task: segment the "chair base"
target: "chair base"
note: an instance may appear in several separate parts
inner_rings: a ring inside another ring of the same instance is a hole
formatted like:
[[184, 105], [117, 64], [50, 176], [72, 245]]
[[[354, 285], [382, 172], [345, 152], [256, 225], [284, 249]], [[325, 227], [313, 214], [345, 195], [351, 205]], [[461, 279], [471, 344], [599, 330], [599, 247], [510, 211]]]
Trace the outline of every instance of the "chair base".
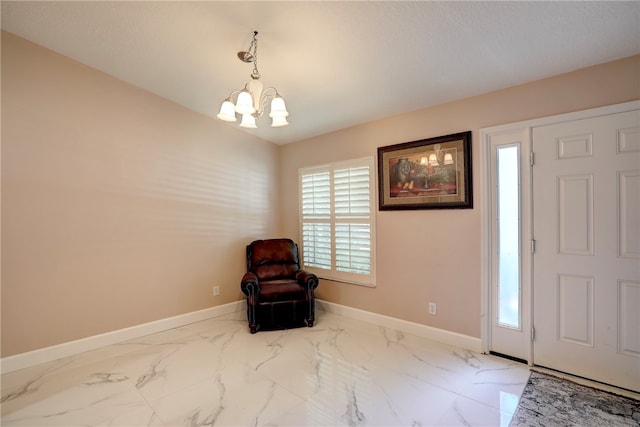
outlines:
[[265, 331], [282, 330], [299, 328], [304, 327], [308, 327], [310, 328], [314, 326], [314, 319], [304, 319], [303, 321], [293, 322], [261, 323], [249, 323], [249, 330], [252, 335], [259, 331]]
[[306, 301], [287, 301], [285, 302], [266, 303], [258, 304], [255, 308], [255, 317], [251, 319], [251, 308], [248, 307], [249, 330], [253, 334], [261, 330], [277, 330], [290, 329], [304, 327], [313, 327], [316, 319], [308, 314], [310, 310], [309, 305]]
[[250, 332], [253, 334], [260, 330], [276, 330], [289, 329], [303, 327], [313, 327], [315, 320], [314, 299], [310, 303], [306, 298], [294, 300], [261, 302], [252, 307], [248, 300], [247, 311], [247, 316]]

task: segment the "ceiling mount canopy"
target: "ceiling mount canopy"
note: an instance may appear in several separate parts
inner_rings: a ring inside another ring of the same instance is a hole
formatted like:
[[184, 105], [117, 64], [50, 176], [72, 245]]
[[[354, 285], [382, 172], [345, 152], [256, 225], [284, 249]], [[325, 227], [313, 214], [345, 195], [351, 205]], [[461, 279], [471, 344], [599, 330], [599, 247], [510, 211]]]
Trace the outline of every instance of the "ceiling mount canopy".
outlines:
[[250, 75], [251, 79], [242, 90], [233, 91], [223, 102], [217, 117], [223, 121], [234, 122], [237, 120], [237, 114], [241, 116], [240, 126], [247, 128], [257, 128], [256, 123], [256, 119], [260, 118], [264, 113], [267, 102], [271, 101], [269, 117], [272, 119], [271, 127], [281, 127], [289, 124], [286, 118], [289, 114], [286, 108], [284, 100], [273, 86], [265, 88], [259, 80], [261, 76], [258, 70], [257, 37], [258, 32], [254, 31], [251, 45], [247, 51], [241, 51], [237, 53], [238, 58], [245, 63], [253, 63], [253, 69]]

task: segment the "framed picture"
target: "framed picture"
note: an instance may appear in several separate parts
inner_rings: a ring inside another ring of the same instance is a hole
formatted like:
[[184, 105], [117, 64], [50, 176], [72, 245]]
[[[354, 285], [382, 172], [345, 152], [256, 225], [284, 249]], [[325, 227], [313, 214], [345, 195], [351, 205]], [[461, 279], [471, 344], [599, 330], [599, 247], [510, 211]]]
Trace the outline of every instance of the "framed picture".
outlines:
[[471, 131], [387, 146], [378, 148], [379, 210], [437, 209], [472, 209]]

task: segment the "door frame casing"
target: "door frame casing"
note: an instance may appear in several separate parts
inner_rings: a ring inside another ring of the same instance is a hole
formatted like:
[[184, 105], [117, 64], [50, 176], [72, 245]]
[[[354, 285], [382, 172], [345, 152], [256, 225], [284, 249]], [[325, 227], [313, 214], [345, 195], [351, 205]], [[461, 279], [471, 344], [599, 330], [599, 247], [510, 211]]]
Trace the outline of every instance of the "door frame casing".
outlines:
[[[492, 198], [491, 183], [490, 154], [491, 156], [491, 137], [508, 133], [520, 133], [526, 139], [529, 151], [533, 145], [533, 129], [537, 127], [619, 113], [640, 109], [640, 100], [634, 101], [529, 120], [490, 127], [480, 129], [481, 162], [481, 256], [481, 348], [483, 353], [491, 352], [492, 308], [491, 269], [495, 257], [492, 245], [492, 211], [494, 202]], [[522, 322], [524, 330], [530, 330], [534, 324], [533, 313], [533, 260], [531, 260], [528, 274], [523, 274], [521, 291], [523, 312]], [[526, 215], [521, 224], [521, 249], [523, 264], [527, 253], [533, 259], [530, 248], [531, 240], [536, 238], [531, 235], [533, 220], [532, 215]], [[527, 340], [529, 358], [527, 360], [530, 367], [535, 364], [532, 341]], [[530, 199], [523, 206], [531, 206], [534, 194], [530, 187], [523, 196]], [[522, 169], [521, 173], [532, 174], [530, 167], [526, 172]], [[522, 155], [530, 155], [522, 151]]]

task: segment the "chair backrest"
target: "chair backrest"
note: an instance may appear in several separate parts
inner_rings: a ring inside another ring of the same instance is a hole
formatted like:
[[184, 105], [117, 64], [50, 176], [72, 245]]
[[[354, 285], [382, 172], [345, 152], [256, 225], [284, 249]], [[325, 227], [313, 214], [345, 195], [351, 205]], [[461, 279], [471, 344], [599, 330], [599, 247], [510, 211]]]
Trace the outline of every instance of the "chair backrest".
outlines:
[[269, 239], [267, 240], [256, 240], [249, 244], [246, 249], [247, 257], [247, 271], [252, 272], [257, 276], [259, 280], [268, 280], [287, 279], [294, 278], [296, 273], [300, 269], [297, 244], [290, 239]]

